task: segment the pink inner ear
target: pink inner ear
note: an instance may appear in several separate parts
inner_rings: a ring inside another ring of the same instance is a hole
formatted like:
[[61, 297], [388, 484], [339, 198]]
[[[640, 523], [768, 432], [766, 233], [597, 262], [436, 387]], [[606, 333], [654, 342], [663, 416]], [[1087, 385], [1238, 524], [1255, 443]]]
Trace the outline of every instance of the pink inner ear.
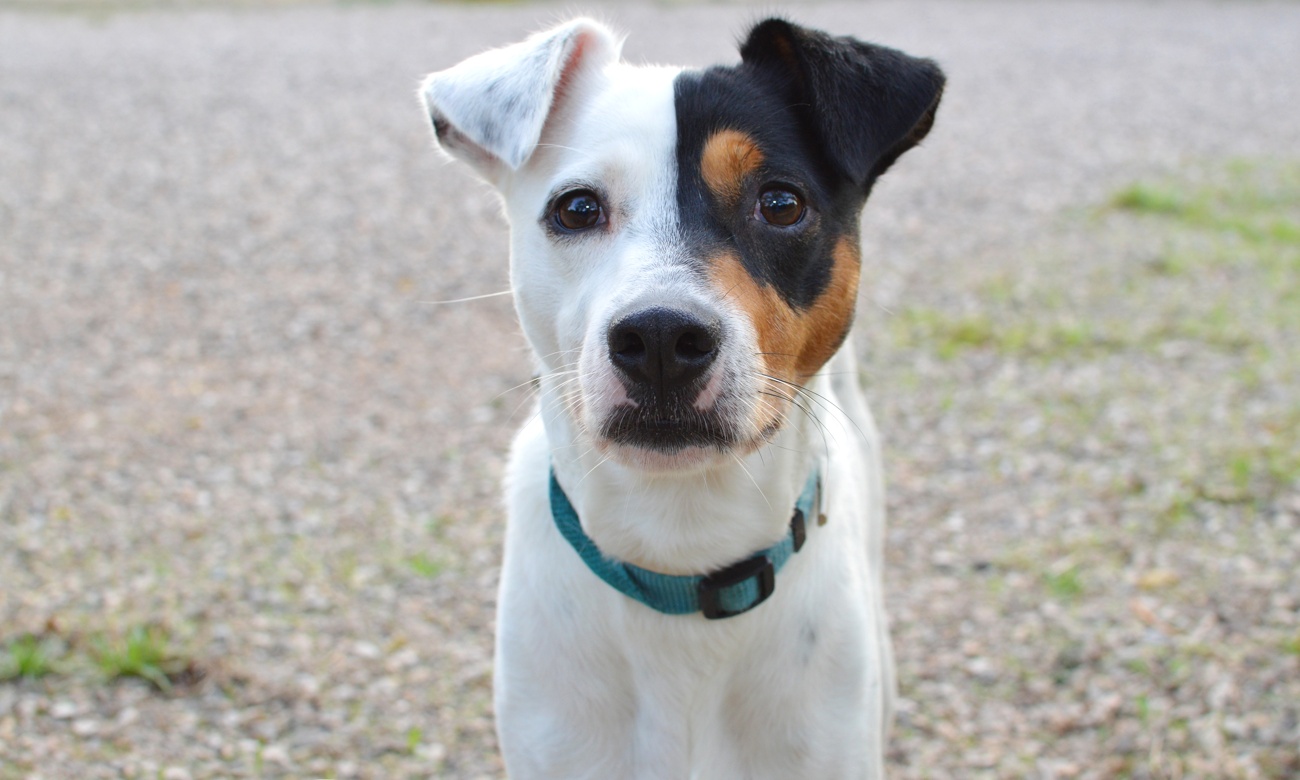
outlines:
[[556, 116], [562, 112], [589, 55], [597, 54], [602, 43], [598, 38], [602, 32], [588, 29], [578, 32], [571, 43], [555, 86], [547, 119], [543, 125], [540, 138], [545, 138]]
[[560, 77], [556, 86], [555, 95], [556, 100], [564, 96], [573, 81], [574, 75], [586, 54], [589, 47], [589, 32], [581, 32], [576, 36], [566, 60], [561, 69]]

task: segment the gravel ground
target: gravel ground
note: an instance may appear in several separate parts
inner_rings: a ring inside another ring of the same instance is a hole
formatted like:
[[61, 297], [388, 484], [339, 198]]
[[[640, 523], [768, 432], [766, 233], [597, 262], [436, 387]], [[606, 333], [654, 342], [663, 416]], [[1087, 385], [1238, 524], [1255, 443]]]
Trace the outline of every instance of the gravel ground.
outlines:
[[[412, 93], [420, 75], [563, 16], [568, 6], [373, 5], [109, 12], [94, 2], [57, 15], [0, 6], [0, 674], [12, 675], [28, 635], [48, 658], [47, 674], [0, 681], [0, 778], [501, 777], [489, 711], [492, 614], [502, 521], [495, 489], [511, 432], [529, 412], [527, 356], [506, 299], [432, 304], [505, 288], [505, 226], [488, 191], [436, 158]], [[880, 185], [868, 210], [860, 339], [866, 385], [887, 440], [891, 514], [887, 579], [903, 698], [890, 761], [893, 778], [1300, 778], [1300, 252], [1300, 4], [885, 2], [797, 6], [798, 20], [938, 57], [952, 78], [934, 134]], [[615, 4], [600, 14], [629, 32], [629, 58], [695, 64], [733, 60], [733, 40], [755, 13], [733, 7]], [[1125, 210], [1106, 205], [1134, 181], [1151, 182]], [[108, 650], [134, 637], [134, 659]]]

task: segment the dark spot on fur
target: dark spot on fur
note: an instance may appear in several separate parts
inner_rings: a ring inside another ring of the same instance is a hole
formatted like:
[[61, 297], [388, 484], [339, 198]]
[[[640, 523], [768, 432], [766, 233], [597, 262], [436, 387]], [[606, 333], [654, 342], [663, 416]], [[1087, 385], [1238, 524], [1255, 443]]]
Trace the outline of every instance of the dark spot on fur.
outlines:
[[818, 640], [818, 634], [815, 626], [810, 622], [804, 625], [800, 637], [800, 662], [802, 666], [808, 666], [811, 662], [812, 658], [815, 653]]

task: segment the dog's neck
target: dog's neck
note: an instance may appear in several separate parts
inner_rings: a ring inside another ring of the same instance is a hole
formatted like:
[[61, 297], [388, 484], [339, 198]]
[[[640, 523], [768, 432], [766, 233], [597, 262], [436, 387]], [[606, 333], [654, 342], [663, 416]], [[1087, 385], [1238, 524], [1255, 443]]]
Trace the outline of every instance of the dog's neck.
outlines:
[[[647, 473], [607, 459], [579, 436], [557, 390], [543, 379], [541, 410], [550, 446], [553, 468], [588, 534], [606, 556], [664, 574], [704, 574], [737, 562], [775, 543], [787, 532], [795, 503], [823, 448], [822, 435], [828, 435], [824, 422], [810, 416], [816, 405], [792, 408], [787, 424], [766, 445], [744, 456], [725, 457], [710, 468], [684, 473]], [[806, 386], [810, 392], [825, 395], [824, 377], [814, 377]]]

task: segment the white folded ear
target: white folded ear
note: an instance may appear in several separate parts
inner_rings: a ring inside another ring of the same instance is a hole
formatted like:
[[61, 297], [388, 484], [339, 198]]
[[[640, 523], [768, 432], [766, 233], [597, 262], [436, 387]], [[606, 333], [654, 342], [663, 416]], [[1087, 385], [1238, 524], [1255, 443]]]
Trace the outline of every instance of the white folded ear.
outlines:
[[451, 68], [426, 76], [419, 93], [428, 111], [439, 143], [450, 153], [470, 163], [491, 182], [503, 172], [518, 170], [533, 154], [560, 93], [565, 92], [577, 81], [580, 74], [618, 59], [620, 42], [609, 29], [590, 19], [579, 18], [512, 45], [478, 54]]

